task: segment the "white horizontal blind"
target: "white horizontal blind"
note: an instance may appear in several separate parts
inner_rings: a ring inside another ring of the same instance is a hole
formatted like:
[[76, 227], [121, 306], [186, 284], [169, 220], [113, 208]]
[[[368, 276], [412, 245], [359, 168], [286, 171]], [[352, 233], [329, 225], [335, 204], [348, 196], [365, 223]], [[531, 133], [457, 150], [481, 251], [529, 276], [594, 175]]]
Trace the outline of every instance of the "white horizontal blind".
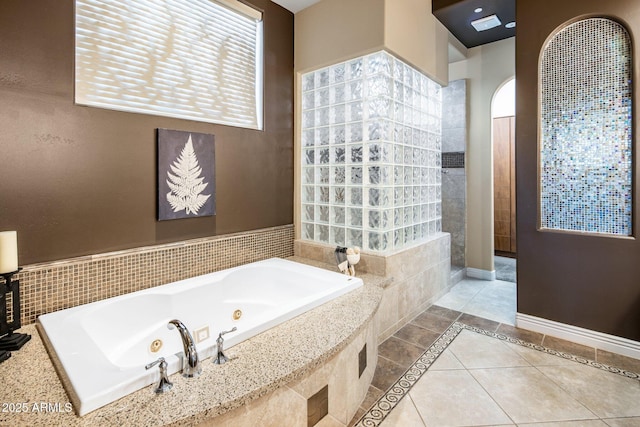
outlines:
[[76, 0], [75, 101], [79, 104], [117, 110], [175, 117], [262, 130], [262, 21], [206, 0]]

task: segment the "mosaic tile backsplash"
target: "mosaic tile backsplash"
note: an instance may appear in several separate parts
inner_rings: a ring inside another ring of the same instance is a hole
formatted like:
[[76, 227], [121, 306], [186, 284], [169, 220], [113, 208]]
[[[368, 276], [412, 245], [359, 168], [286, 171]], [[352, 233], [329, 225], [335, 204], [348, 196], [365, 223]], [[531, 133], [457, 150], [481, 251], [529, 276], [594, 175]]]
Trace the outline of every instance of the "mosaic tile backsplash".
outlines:
[[67, 260], [24, 266], [18, 277], [20, 282], [22, 325], [34, 323], [39, 315], [124, 294], [268, 258], [293, 256], [294, 229], [292, 225], [271, 228], [142, 248], [76, 258]]
[[576, 22], [559, 31], [550, 41], [544, 50], [540, 65], [541, 119], [540, 168], [541, 228], [629, 236], [632, 232], [632, 64], [630, 36], [624, 27], [612, 20], [601, 18], [591, 18]]
[[359, 246], [369, 251], [382, 252], [401, 248], [441, 231], [441, 130], [442, 98], [440, 86], [420, 72], [383, 51], [330, 66], [302, 75], [302, 179], [301, 194], [302, 238], [336, 245]]

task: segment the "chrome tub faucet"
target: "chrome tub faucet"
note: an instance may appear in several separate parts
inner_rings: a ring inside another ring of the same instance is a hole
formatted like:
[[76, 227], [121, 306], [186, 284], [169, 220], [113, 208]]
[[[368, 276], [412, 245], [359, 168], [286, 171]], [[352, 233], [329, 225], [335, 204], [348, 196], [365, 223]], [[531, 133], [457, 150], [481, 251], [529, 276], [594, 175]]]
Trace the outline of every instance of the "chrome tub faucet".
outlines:
[[169, 329], [177, 328], [181, 337], [184, 349], [184, 354], [182, 366], [182, 374], [184, 377], [193, 378], [198, 377], [202, 371], [201, 365], [192, 335], [181, 321], [174, 319], [167, 324]]

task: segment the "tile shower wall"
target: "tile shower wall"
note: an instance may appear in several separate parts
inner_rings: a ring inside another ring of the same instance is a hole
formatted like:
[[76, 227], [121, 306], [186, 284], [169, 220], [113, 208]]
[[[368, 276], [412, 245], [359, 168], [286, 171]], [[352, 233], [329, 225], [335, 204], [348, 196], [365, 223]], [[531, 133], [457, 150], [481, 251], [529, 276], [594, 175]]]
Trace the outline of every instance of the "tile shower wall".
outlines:
[[441, 231], [441, 87], [424, 75], [386, 52], [379, 52], [302, 75], [302, 140], [301, 235], [303, 239], [336, 245], [360, 246], [369, 251], [382, 252], [402, 248]]
[[451, 264], [455, 266], [466, 267], [465, 251], [466, 237], [466, 180], [465, 157], [467, 137], [466, 80], [460, 79], [449, 83], [448, 87], [442, 88], [442, 102], [443, 106], [442, 125], [442, 223], [443, 231], [451, 233]]
[[617, 22], [602, 18], [590, 18], [573, 23], [557, 33], [544, 49], [540, 65], [541, 93], [540, 196], [541, 228], [620, 235], [630, 235], [632, 231], [632, 73], [631, 40], [625, 28]]
[[288, 225], [254, 231], [194, 240], [83, 257], [55, 262], [24, 266], [18, 277], [20, 281], [22, 325], [33, 323], [38, 315], [108, 298], [256, 261], [273, 257], [285, 258], [293, 255], [294, 227]]

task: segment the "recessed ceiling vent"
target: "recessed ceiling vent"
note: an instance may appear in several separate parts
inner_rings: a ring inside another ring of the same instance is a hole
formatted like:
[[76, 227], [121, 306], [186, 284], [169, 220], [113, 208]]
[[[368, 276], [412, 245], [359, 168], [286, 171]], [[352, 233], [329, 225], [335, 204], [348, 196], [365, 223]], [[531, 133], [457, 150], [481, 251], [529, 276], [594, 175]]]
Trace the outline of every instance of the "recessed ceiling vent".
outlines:
[[498, 17], [494, 14], [489, 16], [472, 21], [471, 24], [478, 32], [484, 31], [493, 28], [501, 26], [501, 22]]

